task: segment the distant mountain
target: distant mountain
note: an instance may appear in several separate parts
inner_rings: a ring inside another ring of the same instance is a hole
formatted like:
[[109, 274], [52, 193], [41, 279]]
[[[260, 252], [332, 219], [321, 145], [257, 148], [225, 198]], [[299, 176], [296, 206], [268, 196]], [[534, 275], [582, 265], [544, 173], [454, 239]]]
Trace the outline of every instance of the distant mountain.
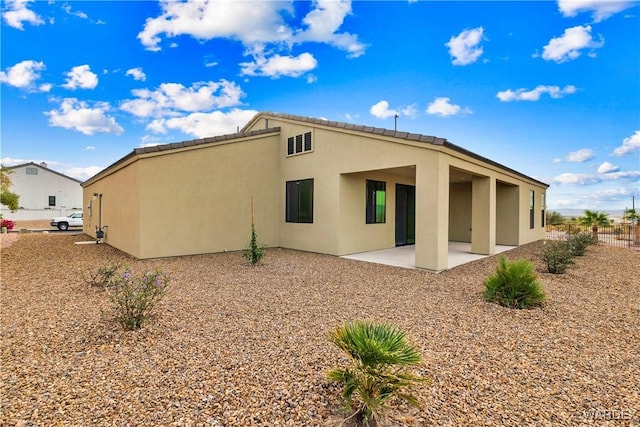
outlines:
[[[552, 211], [557, 212], [566, 217], [577, 217], [584, 216], [585, 209], [548, 209], [548, 211]], [[616, 210], [607, 210], [589, 209], [591, 210], [608, 214], [610, 219], [620, 219], [624, 214], [624, 209]]]

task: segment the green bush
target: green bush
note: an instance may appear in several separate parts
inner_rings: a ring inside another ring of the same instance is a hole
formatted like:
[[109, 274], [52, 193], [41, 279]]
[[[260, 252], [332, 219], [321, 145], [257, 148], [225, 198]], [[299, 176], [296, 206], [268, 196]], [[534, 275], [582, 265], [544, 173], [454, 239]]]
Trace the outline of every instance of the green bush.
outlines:
[[169, 277], [157, 269], [146, 273], [140, 277], [134, 277], [127, 268], [123, 273], [114, 274], [108, 283], [106, 289], [110, 299], [118, 320], [125, 329], [130, 330], [139, 329], [142, 325], [143, 321], [147, 318], [157, 302], [165, 295], [167, 287], [169, 283]]
[[534, 272], [534, 265], [530, 262], [526, 260], [517, 260], [509, 263], [506, 258], [502, 256], [494, 274], [485, 279], [484, 283], [485, 287], [485, 291], [484, 295], [486, 300], [494, 302], [506, 307], [522, 309], [538, 305], [542, 303], [546, 296]]
[[580, 232], [569, 236], [567, 242], [573, 256], [584, 256], [589, 245], [598, 244], [598, 238], [591, 233]]
[[553, 241], [549, 242], [546, 242], [543, 248], [542, 259], [546, 266], [549, 273], [556, 274], [562, 274], [566, 272], [569, 266], [573, 264], [573, 255], [569, 244], [565, 241]]
[[369, 322], [357, 321], [346, 324], [331, 331], [329, 339], [349, 357], [349, 366], [344, 369], [334, 369], [328, 373], [328, 379], [344, 383], [343, 398], [347, 408], [354, 411], [350, 418], [354, 419], [359, 426], [377, 426], [378, 421], [385, 413], [392, 398], [396, 397], [416, 407], [420, 407], [419, 400], [409, 393], [409, 389], [426, 379], [408, 372], [405, 367], [420, 364], [422, 360], [417, 349], [406, 341], [406, 333], [391, 325]]
[[259, 243], [257, 237], [254, 224], [252, 224], [251, 231], [251, 237], [250, 241], [245, 248], [242, 253], [244, 258], [245, 258], [250, 262], [252, 266], [256, 265], [266, 254], [265, 246]]

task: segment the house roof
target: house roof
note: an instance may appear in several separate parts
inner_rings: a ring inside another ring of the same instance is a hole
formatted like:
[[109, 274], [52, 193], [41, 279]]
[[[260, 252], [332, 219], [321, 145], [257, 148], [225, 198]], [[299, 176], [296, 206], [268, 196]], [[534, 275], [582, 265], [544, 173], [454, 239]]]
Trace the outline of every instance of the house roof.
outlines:
[[34, 166], [43, 169], [60, 176], [76, 182], [78, 183], [82, 183], [82, 181], [72, 177], [66, 175], [56, 171], [48, 168], [48, 167], [38, 163], [32, 162], [27, 162], [29, 163], [25, 163], [13, 166], [7, 167], [7, 169], [11, 170], [29, 166], [30, 167]]
[[352, 124], [348, 123], [288, 114], [265, 112], [260, 112], [253, 117], [241, 130], [246, 130], [261, 116], [290, 120], [339, 129], [343, 129], [347, 130], [400, 139], [415, 142], [422, 142], [445, 147], [462, 154], [481, 161], [537, 183], [548, 188], [550, 185], [501, 164], [485, 157], [470, 151], [448, 141], [447, 139], [438, 137], [399, 131], [375, 127]]
[[157, 152], [173, 150], [200, 145], [227, 142], [248, 137], [257, 136], [281, 132], [279, 126], [267, 129], [263, 129], [252, 131], [241, 131], [237, 133], [216, 136], [173, 143], [137, 148], [136, 148], [126, 155], [82, 183], [83, 186], [104, 174], [108, 171], [134, 157], [138, 155]]
[[247, 131], [260, 117], [281, 119], [307, 123], [314, 125], [334, 128], [405, 140], [413, 142], [430, 144], [444, 147], [486, 163], [513, 174], [535, 182], [542, 186], [549, 187], [549, 185], [485, 157], [472, 152], [450, 142], [444, 138], [381, 128], [315, 118], [288, 114], [267, 112], [260, 112], [255, 115], [239, 132], [211, 137], [180, 142], [139, 148], [135, 149], [131, 152], [84, 182], [83, 186], [117, 166], [138, 155], [171, 150], [200, 145], [231, 141], [249, 137], [264, 135], [280, 132], [280, 127], [272, 127], [251, 131]]

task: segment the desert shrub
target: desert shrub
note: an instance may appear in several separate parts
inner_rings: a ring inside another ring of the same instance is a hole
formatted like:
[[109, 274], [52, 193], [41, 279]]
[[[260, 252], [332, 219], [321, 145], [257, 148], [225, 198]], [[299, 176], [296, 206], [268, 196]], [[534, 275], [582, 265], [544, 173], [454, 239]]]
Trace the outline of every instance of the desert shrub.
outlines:
[[106, 289], [110, 299], [118, 320], [125, 329], [130, 330], [139, 329], [158, 301], [165, 295], [167, 287], [169, 283], [169, 277], [157, 269], [146, 273], [140, 277], [136, 277], [127, 269], [122, 273], [118, 272], [112, 276], [108, 283]]
[[556, 274], [562, 274], [566, 272], [569, 266], [573, 264], [573, 255], [571, 249], [566, 241], [552, 241], [550, 242], [545, 242], [541, 257], [546, 266], [549, 273]]
[[574, 234], [568, 237], [567, 242], [573, 256], [583, 256], [585, 253], [588, 246], [594, 244], [598, 244], [598, 238], [591, 233], [587, 233], [583, 232], [581, 233]]
[[408, 371], [405, 367], [420, 364], [422, 360], [417, 349], [406, 341], [406, 333], [391, 325], [369, 322], [355, 321], [336, 328], [330, 332], [330, 339], [337, 347], [345, 352], [349, 359], [349, 366], [344, 369], [334, 369], [328, 373], [328, 379], [345, 384], [342, 395], [346, 407], [355, 412], [349, 417], [356, 421], [357, 425], [376, 426], [380, 418], [384, 416], [391, 399], [398, 398], [416, 407], [420, 407], [418, 400], [408, 392], [414, 386], [427, 380]]
[[82, 274], [83, 279], [86, 284], [93, 287], [106, 288], [119, 271], [124, 267], [122, 263], [114, 263], [110, 265], [106, 265], [99, 267], [96, 271], [92, 272], [88, 272], [86, 277], [84, 271]]
[[258, 242], [257, 235], [254, 224], [252, 224], [251, 231], [251, 237], [249, 242], [245, 248], [242, 253], [244, 258], [245, 258], [250, 262], [252, 266], [257, 264], [266, 254], [266, 250], [264, 245]]
[[524, 259], [508, 262], [506, 258], [502, 256], [494, 274], [485, 279], [484, 283], [485, 287], [484, 295], [486, 300], [494, 302], [506, 307], [519, 309], [531, 307], [541, 304], [544, 300], [546, 296], [534, 272], [534, 265], [530, 262]]

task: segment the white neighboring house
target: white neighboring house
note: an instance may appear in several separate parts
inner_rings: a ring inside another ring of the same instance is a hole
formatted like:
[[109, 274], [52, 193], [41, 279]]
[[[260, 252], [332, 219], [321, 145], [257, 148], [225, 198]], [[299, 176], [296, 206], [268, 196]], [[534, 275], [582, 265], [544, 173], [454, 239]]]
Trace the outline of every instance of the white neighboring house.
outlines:
[[1, 213], [7, 218], [18, 220], [50, 219], [56, 216], [66, 216], [70, 211], [82, 210], [83, 196], [81, 181], [48, 168], [46, 162], [39, 163], [32, 162], [14, 166], [7, 168], [13, 172], [10, 176], [12, 183], [11, 191], [19, 195], [19, 210], [13, 213], [3, 204]]

